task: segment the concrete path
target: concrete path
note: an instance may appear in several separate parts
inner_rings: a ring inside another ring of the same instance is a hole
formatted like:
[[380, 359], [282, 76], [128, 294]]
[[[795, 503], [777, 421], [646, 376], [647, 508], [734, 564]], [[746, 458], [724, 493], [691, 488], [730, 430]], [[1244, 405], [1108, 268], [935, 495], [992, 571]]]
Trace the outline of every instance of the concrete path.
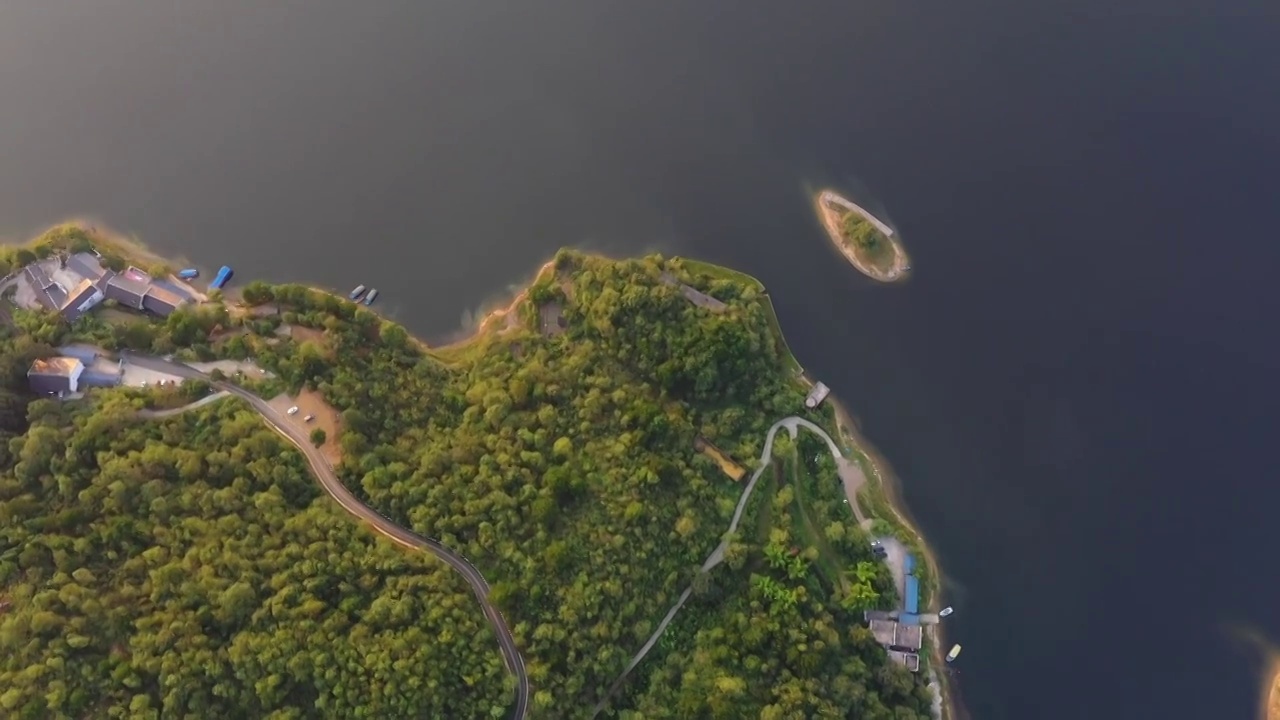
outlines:
[[[723, 561], [730, 535], [736, 531], [747, 503], [758, 481], [772, 460], [772, 448], [777, 431], [785, 427], [793, 440], [798, 436], [800, 426], [822, 437], [836, 461], [840, 476], [851, 499], [850, 505], [859, 521], [864, 520], [856, 502], [856, 491], [866, 479], [859, 468], [844, 458], [837, 445], [821, 427], [800, 417], [790, 416], [777, 421], [768, 431], [758, 466], [740, 497], [729, 525], [721, 542], [708, 556], [700, 568], [700, 573], [707, 573]], [[668, 626], [691, 595], [693, 587], [692, 583], [684, 591], [643, 646], [631, 660], [611, 686], [605, 696], [593, 710], [591, 717], [595, 718], [606, 706], [630, 673], [643, 659], [664, 633]]]
[[180, 407], [161, 410], [144, 409], [138, 412], [139, 417], [147, 419], [160, 419], [174, 416], [209, 404], [229, 396], [231, 394], [226, 391], [219, 391], [191, 403]]
[[895, 233], [892, 228], [865, 209], [849, 200], [841, 196], [829, 191], [824, 191], [821, 195], [821, 200], [827, 203], [844, 207], [849, 210], [855, 212], [869, 222], [888, 238], [892, 239]]

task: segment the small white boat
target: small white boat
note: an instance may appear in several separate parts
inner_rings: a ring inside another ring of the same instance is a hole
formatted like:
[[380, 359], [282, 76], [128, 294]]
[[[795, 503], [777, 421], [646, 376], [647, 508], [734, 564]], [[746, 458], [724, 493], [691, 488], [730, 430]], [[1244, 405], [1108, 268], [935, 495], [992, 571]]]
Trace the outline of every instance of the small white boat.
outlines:
[[950, 651], [946, 657], [946, 662], [949, 663], [953, 662], [959, 655], [961, 651], [961, 644], [957, 644], [952, 647]]
[[946, 617], [954, 612], [954, 607], [949, 606], [939, 611], [939, 617]]

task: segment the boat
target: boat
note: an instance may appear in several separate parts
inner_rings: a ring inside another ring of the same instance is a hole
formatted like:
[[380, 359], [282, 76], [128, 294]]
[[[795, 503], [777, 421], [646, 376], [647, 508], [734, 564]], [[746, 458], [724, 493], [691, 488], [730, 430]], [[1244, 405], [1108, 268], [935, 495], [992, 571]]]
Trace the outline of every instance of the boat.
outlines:
[[194, 268], [187, 268], [179, 271], [177, 275], [180, 279], [187, 280], [196, 278], [199, 274], [199, 270]]
[[231, 278], [233, 271], [229, 266], [222, 266], [212, 282], [210, 284], [210, 289], [220, 289], [225, 286], [226, 282]]
[[946, 617], [954, 612], [954, 608], [949, 606], [939, 611], [939, 617]]
[[363, 304], [367, 306], [371, 305], [376, 299], [379, 293], [379, 291], [375, 288], [369, 291], [367, 296], [364, 299]]
[[959, 655], [961, 651], [961, 644], [956, 644], [950, 650], [946, 657], [946, 662], [950, 663], [954, 661]]
[[349, 299], [354, 301], [358, 300], [365, 292], [367, 286], [361, 285], [357, 285], [349, 294]]

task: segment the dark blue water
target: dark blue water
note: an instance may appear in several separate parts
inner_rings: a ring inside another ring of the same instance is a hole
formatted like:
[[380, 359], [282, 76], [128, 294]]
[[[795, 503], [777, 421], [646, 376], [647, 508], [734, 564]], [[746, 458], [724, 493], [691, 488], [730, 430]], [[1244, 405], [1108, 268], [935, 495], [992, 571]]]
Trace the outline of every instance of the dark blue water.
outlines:
[[[772, 290], [790, 342], [806, 367], [848, 402], [901, 477], [908, 506], [939, 553], [957, 610], [949, 636], [966, 645], [957, 680], [974, 718], [1243, 718], [1253, 713], [1258, 677], [1226, 628], [1240, 624], [1280, 641], [1273, 519], [1279, 498], [1271, 449], [1277, 394], [1276, 272], [1280, 154], [1280, 12], [1268, 2], [918, 2], [537, 3], [500, 9], [492, 3], [236, 2], [167, 7], [139, 2], [8, 4], [0, 7], [0, 229], [15, 237], [71, 214], [89, 214], [208, 267], [229, 262], [240, 276], [381, 287], [388, 311], [427, 337], [445, 337], [564, 243], [620, 254], [654, 250], [703, 256], [758, 274]], [[839, 187], [888, 214], [911, 249], [917, 273], [902, 287], [875, 287], [834, 257], [811, 216], [806, 191], [824, 185]]]

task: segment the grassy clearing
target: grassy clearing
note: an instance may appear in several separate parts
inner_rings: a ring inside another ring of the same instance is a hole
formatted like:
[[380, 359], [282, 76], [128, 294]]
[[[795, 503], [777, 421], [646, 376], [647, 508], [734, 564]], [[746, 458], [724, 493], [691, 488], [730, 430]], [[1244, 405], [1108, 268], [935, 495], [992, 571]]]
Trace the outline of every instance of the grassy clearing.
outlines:
[[795, 530], [805, 539], [807, 543], [818, 551], [818, 565], [822, 573], [833, 586], [842, 588], [846, 586], [844, 575], [845, 560], [832, 548], [825, 536], [810, 507], [813, 495], [813, 478], [800, 460], [797, 451], [793, 451], [786, 461], [792, 480]]

